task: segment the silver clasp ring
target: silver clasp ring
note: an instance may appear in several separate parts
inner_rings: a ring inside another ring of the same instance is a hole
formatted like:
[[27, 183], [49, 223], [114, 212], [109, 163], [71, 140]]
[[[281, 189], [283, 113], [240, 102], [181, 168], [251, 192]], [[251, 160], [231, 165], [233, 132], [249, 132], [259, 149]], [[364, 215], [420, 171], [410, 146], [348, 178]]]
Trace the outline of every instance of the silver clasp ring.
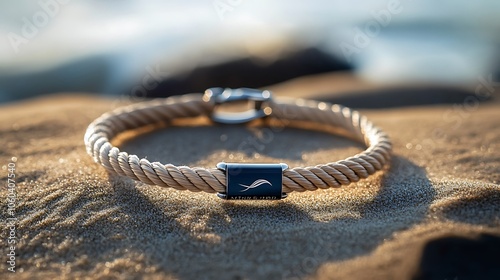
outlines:
[[[214, 122], [228, 124], [236, 124], [245, 123], [250, 121], [268, 116], [272, 113], [272, 109], [267, 105], [272, 98], [271, 92], [267, 90], [261, 90], [246, 88], [231, 89], [229, 88], [210, 88], [205, 91], [203, 98], [205, 101], [214, 103], [214, 110], [211, 115], [211, 118]], [[215, 110], [215, 107], [221, 104], [235, 102], [237, 101], [253, 101], [254, 104], [254, 108], [246, 111], [233, 113], [234, 112], [220, 112]]]

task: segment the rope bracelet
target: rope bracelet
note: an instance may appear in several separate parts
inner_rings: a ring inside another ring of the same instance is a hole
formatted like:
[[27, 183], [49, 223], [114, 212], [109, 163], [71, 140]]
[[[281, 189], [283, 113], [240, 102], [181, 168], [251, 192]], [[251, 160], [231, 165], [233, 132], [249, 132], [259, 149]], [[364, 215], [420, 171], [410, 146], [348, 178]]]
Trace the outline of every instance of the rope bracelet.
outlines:
[[[245, 88], [235, 89], [211, 88], [203, 94], [190, 94], [142, 102], [119, 108], [104, 114], [90, 124], [84, 137], [87, 153], [111, 173], [128, 177], [146, 184], [196, 192], [202, 191], [210, 193], [217, 192], [219, 197], [227, 199], [280, 199], [286, 197], [287, 193], [295, 191], [301, 192], [342, 186], [366, 178], [382, 168], [391, 156], [391, 143], [387, 135], [358, 112], [339, 105], [300, 99], [273, 99], [270, 92]], [[208, 115], [214, 122], [231, 124], [242, 123], [265, 117], [281, 120], [315, 122], [321, 124], [343, 129], [356, 140], [366, 145], [367, 150], [344, 160], [308, 167], [298, 167], [290, 168], [285, 164], [218, 163], [217, 168], [208, 169], [199, 167], [178, 166], [149, 161], [121, 151], [110, 143], [111, 139], [124, 131], [152, 124], [164, 123], [181, 118], [189, 118]], [[231, 103], [237, 101], [251, 102], [255, 105], [253, 109], [235, 113], [226, 112], [216, 109], [220, 104]]]

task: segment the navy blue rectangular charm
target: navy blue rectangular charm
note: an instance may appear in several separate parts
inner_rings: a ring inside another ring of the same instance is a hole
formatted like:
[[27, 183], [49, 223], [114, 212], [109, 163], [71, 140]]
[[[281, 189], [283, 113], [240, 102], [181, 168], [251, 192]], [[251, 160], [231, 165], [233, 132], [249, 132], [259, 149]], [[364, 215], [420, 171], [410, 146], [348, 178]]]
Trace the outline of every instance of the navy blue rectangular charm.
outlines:
[[220, 163], [216, 166], [226, 172], [226, 192], [217, 194], [222, 198], [236, 200], [275, 200], [284, 198], [287, 195], [282, 192], [282, 182], [283, 170], [287, 168], [287, 164], [253, 164], [231, 163]]

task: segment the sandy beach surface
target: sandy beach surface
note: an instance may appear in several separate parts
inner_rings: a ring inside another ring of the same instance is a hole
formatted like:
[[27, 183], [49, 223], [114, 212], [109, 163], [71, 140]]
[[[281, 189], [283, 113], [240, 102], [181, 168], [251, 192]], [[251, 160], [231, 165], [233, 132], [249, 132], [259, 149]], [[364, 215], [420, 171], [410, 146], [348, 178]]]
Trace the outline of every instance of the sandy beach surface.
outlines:
[[[425, 104], [359, 109], [392, 137], [394, 152], [390, 167], [368, 179], [342, 188], [290, 194], [286, 200], [233, 202], [221, 200], [212, 194], [184, 192], [136, 183], [126, 178], [110, 175], [86, 154], [82, 137], [88, 124], [101, 114], [118, 106], [117, 101], [93, 96], [61, 94], [5, 105], [0, 108], [0, 160], [2, 185], [7, 186], [9, 167], [15, 165], [16, 197], [13, 217], [7, 210], [8, 188], [2, 187], [0, 193], [2, 204], [0, 213], [1, 279], [141, 279], [383, 279], [489, 279], [500, 274], [500, 109], [498, 98], [485, 102], [473, 95], [466, 96], [451, 93], [440, 97], [421, 95]], [[260, 126], [212, 126], [198, 119], [187, 126], [175, 126], [156, 131], [127, 133], [115, 141], [125, 151], [156, 161], [181, 165], [212, 167], [218, 162], [285, 162], [292, 166], [308, 166], [342, 159], [363, 150], [362, 146], [348, 139], [320, 131], [289, 128], [264, 136]], [[317, 93], [314, 97], [335, 100], [346, 87], [340, 84], [336, 87], [330, 83], [340, 76], [325, 76], [272, 86], [277, 95], [306, 96], [307, 91]], [[8, 271], [9, 236], [11, 231], [6, 219], [15, 217], [15, 274]], [[358, 91], [373, 89], [369, 84], [360, 85], [352, 81]], [[253, 143], [253, 149], [240, 150], [241, 143]], [[385, 96], [387, 103], [394, 102], [394, 96]], [[404, 101], [405, 90], [401, 90], [398, 98]]]

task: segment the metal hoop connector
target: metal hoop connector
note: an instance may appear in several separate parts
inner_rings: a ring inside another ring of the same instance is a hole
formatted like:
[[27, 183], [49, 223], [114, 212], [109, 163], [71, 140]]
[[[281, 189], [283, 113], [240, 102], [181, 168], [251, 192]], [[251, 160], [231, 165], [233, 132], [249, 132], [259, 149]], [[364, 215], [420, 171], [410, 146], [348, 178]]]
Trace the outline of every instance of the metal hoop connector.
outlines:
[[[272, 98], [271, 92], [267, 90], [261, 90], [246, 88], [231, 89], [229, 88], [210, 88], [205, 91], [203, 98], [206, 102], [214, 102], [214, 110], [211, 114], [211, 118], [214, 122], [228, 124], [236, 124], [245, 123], [250, 121], [268, 116], [272, 113], [272, 109], [267, 105]], [[254, 108], [246, 111], [233, 113], [234, 112], [220, 112], [215, 110], [215, 108], [219, 105], [227, 103], [235, 102], [238, 101], [254, 101]]]

